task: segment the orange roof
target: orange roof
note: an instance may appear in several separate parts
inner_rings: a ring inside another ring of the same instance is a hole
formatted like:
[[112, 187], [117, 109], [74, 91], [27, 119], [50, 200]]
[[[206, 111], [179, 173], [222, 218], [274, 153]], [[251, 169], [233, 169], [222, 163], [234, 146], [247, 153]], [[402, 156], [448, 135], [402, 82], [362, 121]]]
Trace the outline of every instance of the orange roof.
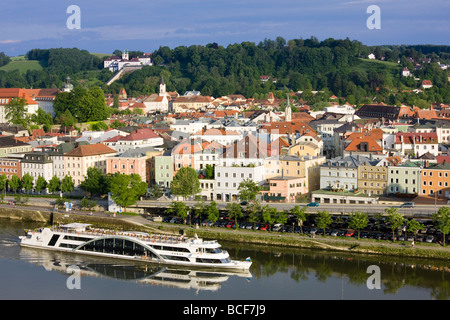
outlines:
[[[373, 137], [365, 136], [366, 137], [362, 137], [352, 140], [350, 143], [345, 149], [345, 151], [352, 151], [359, 152], [363, 151], [372, 152], [378, 152], [383, 150], [383, 149], [376, 141]], [[364, 144], [368, 145], [366, 146], [368, 147], [363, 147]]]
[[103, 144], [99, 143], [98, 144], [84, 145], [82, 145], [64, 154], [66, 156], [79, 157], [83, 157], [97, 155], [105, 154], [116, 153], [116, 151]]
[[37, 105], [37, 102], [33, 99], [33, 95], [36, 93], [27, 89], [15, 88], [0, 88], [0, 99], [6, 99], [6, 103], [5, 103], [1, 105], [5, 105], [9, 103], [11, 99], [16, 98], [22, 98], [26, 100], [26, 104], [31, 105]]
[[353, 132], [348, 135], [346, 139], [347, 140], [349, 141], [366, 137], [370, 137], [375, 140], [382, 140], [383, 138], [383, 130], [378, 128], [370, 130], [364, 128], [360, 130], [362, 131], [360, 132]]
[[294, 120], [290, 121], [283, 121], [273, 122], [269, 124], [262, 127], [261, 130], [264, 131], [276, 133], [281, 134], [286, 134], [299, 133], [302, 135], [308, 132], [315, 132], [315, 130], [306, 123], [302, 121], [298, 120]]

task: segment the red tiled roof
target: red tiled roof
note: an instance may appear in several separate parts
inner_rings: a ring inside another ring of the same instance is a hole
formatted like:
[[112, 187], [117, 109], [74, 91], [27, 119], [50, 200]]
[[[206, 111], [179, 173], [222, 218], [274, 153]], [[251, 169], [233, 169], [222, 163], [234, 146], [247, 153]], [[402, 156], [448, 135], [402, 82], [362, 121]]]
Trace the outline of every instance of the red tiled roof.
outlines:
[[402, 137], [403, 139], [403, 143], [406, 144], [411, 144], [428, 143], [426, 144], [433, 143], [438, 143], [437, 132], [425, 133], [407, 132], [409, 133], [396, 133], [395, 136], [395, 143], [397, 144], [401, 144], [402, 142]]
[[116, 153], [116, 151], [103, 144], [99, 143], [98, 144], [84, 145], [82, 145], [64, 154], [65, 156], [80, 157], [84, 157], [88, 156], [105, 154]]

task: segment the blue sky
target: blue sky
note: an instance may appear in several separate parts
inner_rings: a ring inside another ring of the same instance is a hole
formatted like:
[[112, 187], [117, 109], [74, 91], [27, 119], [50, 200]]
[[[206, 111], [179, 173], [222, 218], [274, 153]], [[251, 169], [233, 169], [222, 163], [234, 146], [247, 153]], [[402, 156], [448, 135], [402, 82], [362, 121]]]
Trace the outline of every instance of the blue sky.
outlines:
[[[274, 39], [279, 35], [287, 40], [314, 36], [321, 40], [329, 38], [358, 40], [367, 45], [388, 44], [439, 44], [450, 45], [450, 0], [327, 0], [166, 0], [162, 1], [148, 0], [41, 0], [37, 1], [23, 0], [3, 3], [0, 24], [0, 51], [12, 56], [23, 54], [34, 48], [76, 47], [94, 52], [111, 53], [116, 49], [141, 50], [150, 53], [162, 46], [175, 47], [181, 45], [205, 44], [215, 42], [225, 47], [229, 44], [250, 41], [257, 43], [267, 38]], [[70, 5], [77, 5], [81, 11], [81, 30], [69, 30], [66, 23], [71, 14], [65, 12]], [[371, 15], [365, 11], [371, 5], [378, 5], [381, 13], [381, 29], [367, 29], [366, 22]]]

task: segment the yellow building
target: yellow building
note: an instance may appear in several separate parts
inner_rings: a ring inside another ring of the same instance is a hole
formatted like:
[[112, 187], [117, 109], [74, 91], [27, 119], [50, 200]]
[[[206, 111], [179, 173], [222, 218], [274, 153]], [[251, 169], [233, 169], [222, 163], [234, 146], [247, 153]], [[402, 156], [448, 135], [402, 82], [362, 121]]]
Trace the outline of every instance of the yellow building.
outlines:
[[381, 195], [385, 194], [387, 186], [388, 178], [388, 167], [384, 166], [360, 165], [358, 168], [358, 191], [365, 194], [370, 195]]
[[320, 189], [320, 172], [319, 165], [323, 164], [326, 160], [326, 157], [300, 156], [301, 157], [287, 155], [279, 157], [278, 156], [267, 158], [264, 163], [265, 169], [265, 174], [264, 178], [267, 180], [274, 177], [281, 176], [286, 176], [300, 178], [306, 177], [306, 191], [309, 192]]
[[311, 142], [300, 142], [287, 148], [287, 155], [295, 156], [299, 157], [304, 156], [309, 156], [316, 157], [320, 156], [321, 151], [318, 145], [315, 144]]

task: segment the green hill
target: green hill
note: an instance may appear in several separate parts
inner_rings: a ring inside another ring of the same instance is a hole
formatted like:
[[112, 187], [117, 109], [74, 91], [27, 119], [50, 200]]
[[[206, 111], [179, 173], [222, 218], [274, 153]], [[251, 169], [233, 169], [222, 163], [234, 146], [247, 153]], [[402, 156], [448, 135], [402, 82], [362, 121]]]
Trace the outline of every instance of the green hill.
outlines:
[[29, 70], [43, 70], [43, 68], [38, 60], [29, 60], [24, 56], [19, 56], [17, 57], [11, 57], [11, 62], [1, 67], [0, 66], [0, 70], [9, 71], [17, 70], [21, 73], [24, 74]]

